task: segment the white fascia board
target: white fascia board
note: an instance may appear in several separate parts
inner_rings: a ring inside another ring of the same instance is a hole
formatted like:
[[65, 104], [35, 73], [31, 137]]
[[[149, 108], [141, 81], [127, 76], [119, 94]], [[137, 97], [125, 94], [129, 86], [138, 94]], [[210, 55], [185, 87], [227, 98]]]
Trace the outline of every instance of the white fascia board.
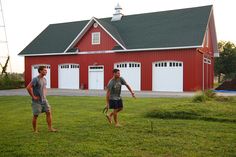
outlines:
[[18, 56], [25, 56], [23, 57], [28, 56], [47, 56], [60, 55], [75, 55], [79, 53], [77, 52], [73, 53], [49, 53], [35, 54], [23, 54]]
[[79, 41], [79, 40], [86, 32], [86, 31], [92, 26], [93, 22], [99, 23], [98, 24], [107, 34], [109, 34], [110, 37], [114, 40], [125, 50], [127, 49], [115, 38], [98, 22], [95, 17], [92, 17], [88, 23], [87, 24], [82, 30], [71, 43], [64, 52], [65, 54], [68, 50], [69, 49], [75, 44], [75, 43]]
[[205, 39], [206, 35], [208, 29], [208, 32], [209, 30], [208, 26], [209, 28], [209, 22], [210, 24], [211, 16], [213, 11], [212, 7], [208, 18], [207, 25], [205, 29], [204, 35], [202, 43], [202, 46], [204, 46]]
[[130, 52], [143, 51], [147, 51], [162, 50], [166, 50], [181, 49], [191, 49], [198, 48], [202, 48], [202, 46], [200, 45], [196, 46], [192, 46], [178, 47], [174, 47], [158, 48], [150, 48], [138, 49], [134, 49], [118, 50], [113, 50], [97, 51], [90, 51], [78, 52], [78, 54], [96, 54], [109, 53], [124, 52]]
[[[208, 31], [211, 30], [210, 32], [213, 46], [213, 52], [214, 50], [213, 54], [214, 52], [214, 57], [218, 57], [219, 55], [217, 43], [217, 38], [214, 19], [213, 7], [212, 7], [209, 17], [207, 25], [206, 30], [208, 29]], [[202, 46], [203, 48], [205, 36], [207, 31], [205, 31], [204, 38], [202, 44]]]
[[219, 56], [218, 47], [217, 36], [216, 32], [215, 23], [213, 9], [212, 10], [211, 19], [210, 23], [211, 21], [211, 38], [216, 40], [213, 41], [213, 47], [214, 53], [216, 57]]
[[166, 50], [183, 49], [187, 49], [202, 48], [202, 45], [198, 45], [196, 46], [192, 46], [176, 47], [172, 47], [156, 48], [148, 48], [138, 49], [134, 49], [118, 50], [113, 50], [97, 51], [87, 51], [71, 53], [55, 53], [39, 54], [32, 54], [20, 55], [23, 56], [41, 56], [58, 55], [71, 55], [88, 54], [101, 54], [108, 53], [125, 52], [130, 52], [143, 51], [147, 51], [162, 50]]
[[83, 36], [93, 23], [94, 19], [94, 18], [93, 16], [90, 20], [82, 30], [71, 43], [66, 49], [64, 52], [65, 54], [68, 50], [69, 49], [71, 48], [73, 44], [76, 44], [74, 43], [79, 41], [77, 40], [79, 40], [81, 36]]
[[197, 48], [201, 48], [202, 46], [203, 45], [199, 45], [195, 46], [190, 46], [176, 47], [171, 47], [157, 48], [148, 48], [138, 49], [134, 49], [120, 50], [113, 50], [116, 52], [123, 52], [138, 51], [146, 51], [161, 50], [166, 50], [181, 49], [188, 49]]
[[94, 21], [99, 24], [100, 27], [108, 34], [109, 34], [110, 37], [114, 40], [125, 50], [127, 50], [117, 39], [110, 34], [110, 32], [105, 29], [94, 17]]

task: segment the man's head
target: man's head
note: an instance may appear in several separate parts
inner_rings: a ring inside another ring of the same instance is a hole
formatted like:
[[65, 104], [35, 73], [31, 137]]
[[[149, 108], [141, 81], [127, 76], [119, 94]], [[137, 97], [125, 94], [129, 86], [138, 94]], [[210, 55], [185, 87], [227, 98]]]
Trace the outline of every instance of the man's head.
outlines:
[[44, 76], [48, 73], [47, 72], [46, 66], [39, 66], [38, 70], [39, 74], [42, 74], [40, 75]]
[[119, 78], [120, 76], [120, 70], [118, 69], [113, 69], [113, 74], [115, 78]]

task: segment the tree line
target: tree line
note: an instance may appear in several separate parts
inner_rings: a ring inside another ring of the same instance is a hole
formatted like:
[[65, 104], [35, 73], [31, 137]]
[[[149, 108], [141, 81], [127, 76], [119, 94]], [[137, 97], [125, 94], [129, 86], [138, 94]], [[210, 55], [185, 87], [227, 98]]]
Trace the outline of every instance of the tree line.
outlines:
[[[215, 76], [219, 77], [218, 78], [218, 82], [221, 82], [228, 79], [232, 79], [236, 78], [236, 47], [234, 43], [227, 41], [220, 41], [218, 44], [218, 48], [220, 56], [215, 58], [215, 64], [214, 66]], [[223, 74], [223, 79], [221, 79], [222, 77]]]

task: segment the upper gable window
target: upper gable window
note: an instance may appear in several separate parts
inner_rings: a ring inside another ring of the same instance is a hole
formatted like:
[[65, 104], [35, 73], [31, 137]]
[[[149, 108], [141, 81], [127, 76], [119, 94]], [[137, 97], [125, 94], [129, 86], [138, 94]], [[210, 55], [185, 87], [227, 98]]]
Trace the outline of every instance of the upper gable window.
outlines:
[[92, 33], [92, 45], [95, 45], [100, 44], [100, 32], [96, 32]]

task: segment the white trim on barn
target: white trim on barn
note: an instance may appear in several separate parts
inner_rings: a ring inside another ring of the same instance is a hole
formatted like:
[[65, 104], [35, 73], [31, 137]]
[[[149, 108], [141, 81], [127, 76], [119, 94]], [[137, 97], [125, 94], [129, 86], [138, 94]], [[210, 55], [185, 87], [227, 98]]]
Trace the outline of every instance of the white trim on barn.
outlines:
[[46, 88], [51, 88], [50, 72], [50, 65], [48, 64], [35, 64], [37, 65], [32, 65], [31, 67], [32, 71], [31, 69], [32, 75], [32, 79], [37, 76], [39, 75], [38, 70], [39, 66], [46, 66], [47, 70], [47, 74], [46, 74], [45, 78], [47, 82]]
[[80, 85], [80, 73], [79, 64], [71, 63], [64, 63], [66, 64], [62, 64], [58, 65], [58, 88], [65, 89], [79, 89]]
[[[128, 85], [130, 85], [132, 89], [136, 91], [140, 91], [141, 89], [141, 63], [137, 62], [119, 62], [114, 64], [114, 68], [116, 68], [120, 70], [120, 75], [123, 79], [124, 78]], [[122, 86], [122, 90], [128, 90], [126, 86]]]
[[178, 92], [183, 92], [183, 62], [179, 61], [160, 61], [156, 62], [153, 62], [152, 67], [152, 90], [155, 91], [159, 91]]
[[102, 24], [99, 23], [98, 20], [97, 21], [95, 17], [92, 17], [90, 20], [82, 30], [76, 37], [72, 42], [67, 48], [64, 52], [65, 53], [77, 43], [79, 42], [79, 41], [83, 36], [89, 29], [94, 23], [95, 22], [108, 34], [109, 34], [110, 37], [114, 40], [125, 50], [127, 49], [114, 37], [109, 33], [110, 32], [106, 30], [102, 25]]
[[97, 51], [90, 51], [76, 52], [70, 53], [72, 52], [68, 53], [70, 52], [64, 53], [49, 53], [35, 54], [19, 55], [22, 56], [40, 56], [57, 55], [70, 55], [87, 54], [102, 54], [109, 53], [124, 52], [128, 52], [143, 51], [147, 51], [162, 50], [166, 50], [183, 49], [187, 49], [198, 48], [202, 48], [202, 45], [197, 45], [199, 46], [193, 46], [177, 47], [172, 47], [156, 48], [150, 48], [138, 49], [134, 49], [118, 50], [111, 50], [99, 51], [101, 50]]
[[94, 18], [95, 22], [97, 22], [103, 30], [105, 30], [106, 33], [110, 35], [110, 37], [114, 40], [125, 50], [126, 50], [125, 46], [124, 46], [114, 37], [110, 34], [110, 32], [105, 29], [96, 19], [97, 18]]
[[102, 65], [90, 65], [92, 66], [88, 66], [88, 89], [98, 89], [103, 90], [104, 88], [104, 66]]

